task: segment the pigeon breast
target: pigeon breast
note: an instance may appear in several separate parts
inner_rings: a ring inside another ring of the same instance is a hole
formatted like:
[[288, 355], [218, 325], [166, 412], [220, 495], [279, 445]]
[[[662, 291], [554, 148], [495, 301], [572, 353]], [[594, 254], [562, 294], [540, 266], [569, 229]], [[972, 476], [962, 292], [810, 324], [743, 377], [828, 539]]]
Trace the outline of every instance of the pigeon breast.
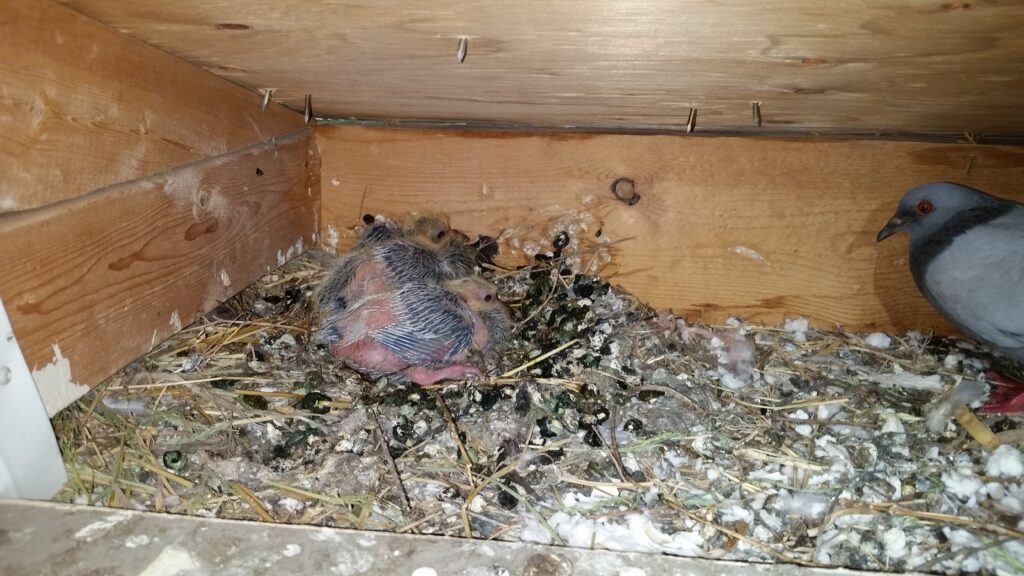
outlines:
[[961, 330], [978, 339], [988, 342], [1019, 362], [1024, 362], [1024, 207], [1014, 207], [1004, 215], [960, 233], [938, 253], [930, 254], [927, 262], [917, 262], [919, 274], [915, 274], [915, 279], [926, 296], [941, 313]]

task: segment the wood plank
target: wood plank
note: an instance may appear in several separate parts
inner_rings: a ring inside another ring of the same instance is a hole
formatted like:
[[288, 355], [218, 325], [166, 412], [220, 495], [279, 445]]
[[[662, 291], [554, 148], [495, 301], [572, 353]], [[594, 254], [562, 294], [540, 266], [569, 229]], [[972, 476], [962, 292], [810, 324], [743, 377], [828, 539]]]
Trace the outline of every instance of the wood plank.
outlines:
[[[822, 328], [838, 324], [852, 330], [899, 329], [952, 330], [917, 292], [907, 268], [905, 235], [877, 244], [875, 238], [906, 189], [929, 180], [954, 180], [1024, 202], [1024, 148], [866, 141], [825, 141], [716, 137], [528, 134], [335, 127], [316, 128], [323, 159], [323, 236], [342, 249], [352, 245], [362, 212], [398, 215], [408, 210], [429, 208], [450, 214], [453, 225], [469, 232], [496, 235], [504, 229], [503, 263], [524, 264], [537, 249], [549, 249], [551, 238], [571, 225], [577, 226], [585, 248], [583, 261], [588, 263], [601, 242], [611, 242], [611, 261], [601, 273], [656, 307], [673, 309], [692, 320], [719, 321], [733, 314], [758, 322], [776, 323], [785, 317], [806, 316]], [[635, 180], [639, 202], [631, 206], [614, 198], [610, 187], [619, 177]]]
[[49, 0], [11, 0], [0, 4], [0, 140], [0, 213], [29, 209], [76, 196], [109, 185], [145, 177], [177, 165], [229, 152], [302, 127], [302, 117], [279, 105], [261, 112], [261, 97]]
[[[249, 88], [276, 87], [283, 103], [302, 110], [304, 94], [313, 94], [314, 109], [322, 116], [519, 123], [542, 126], [685, 128], [690, 107], [698, 107], [697, 130], [752, 129], [752, 102], [761, 102], [763, 130], [1024, 133], [1024, 67], [1024, 2], [992, 0], [964, 2], [869, 0], [834, 2], [790, 0], [760, 7], [743, 0], [622, 0], [614, 2], [485, 0], [468, 5], [458, 0], [355, 0], [315, 3], [298, 0], [250, 1], [242, 11], [237, 0], [65, 0], [69, 5]], [[455, 58], [460, 36], [469, 39], [464, 63]]]
[[146, 179], [115, 186], [54, 205], [0, 217], [0, 291], [26, 359], [51, 415], [130, 361], [289, 258], [297, 255], [313, 240], [319, 209], [319, 159], [311, 129], [305, 128], [272, 142], [255, 145], [237, 152], [179, 167]]

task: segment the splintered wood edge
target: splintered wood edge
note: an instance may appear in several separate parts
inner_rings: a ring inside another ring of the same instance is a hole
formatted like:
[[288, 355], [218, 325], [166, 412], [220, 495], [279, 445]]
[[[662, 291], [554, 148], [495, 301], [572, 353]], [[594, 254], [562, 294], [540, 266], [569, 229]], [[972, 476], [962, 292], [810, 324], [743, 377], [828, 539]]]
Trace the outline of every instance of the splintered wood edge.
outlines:
[[1001, 196], [1024, 200], [1020, 171], [1024, 163], [1024, 148], [900, 142], [707, 137], [521, 133], [322, 126], [316, 128], [323, 159], [323, 240], [328, 247], [342, 251], [353, 244], [364, 213], [399, 216], [408, 211], [427, 209], [448, 214], [453, 226], [469, 233], [500, 237], [500, 263], [510, 267], [531, 262], [535, 253], [551, 252], [554, 236], [568, 230], [574, 239], [563, 254], [575, 257], [581, 269], [595, 271], [658, 309], [670, 309], [692, 321], [720, 322], [733, 314], [751, 322], [774, 324], [788, 317], [804, 316], [821, 329], [954, 331], [919, 293], [908, 270], [905, 236], [877, 243], [874, 238], [908, 188], [926, 181], [955, 180]]
[[305, 247], [315, 242], [319, 209], [319, 154], [310, 128], [302, 128], [287, 135], [222, 156], [185, 165], [148, 178], [108, 188], [45, 208], [0, 216], [0, 270], [0, 290], [25, 357], [51, 415], [114, 372], [274, 268], [302, 253]]

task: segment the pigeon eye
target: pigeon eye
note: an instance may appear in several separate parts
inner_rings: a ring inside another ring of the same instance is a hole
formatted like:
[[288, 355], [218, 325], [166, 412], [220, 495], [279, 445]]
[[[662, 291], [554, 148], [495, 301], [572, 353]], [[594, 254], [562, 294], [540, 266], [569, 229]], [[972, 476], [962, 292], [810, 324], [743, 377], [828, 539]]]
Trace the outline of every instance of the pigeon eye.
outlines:
[[437, 240], [440, 240], [444, 238], [446, 234], [446, 231], [442, 230], [441, 230], [436, 233], [436, 236], [435, 236]]
[[934, 206], [929, 200], [923, 200], [918, 202], [915, 209], [918, 214], [925, 215], [929, 214], [934, 211]]
[[493, 296], [489, 294], [488, 294], [484, 297], [484, 301], [487, 302], [491, 302], [493, 298]]

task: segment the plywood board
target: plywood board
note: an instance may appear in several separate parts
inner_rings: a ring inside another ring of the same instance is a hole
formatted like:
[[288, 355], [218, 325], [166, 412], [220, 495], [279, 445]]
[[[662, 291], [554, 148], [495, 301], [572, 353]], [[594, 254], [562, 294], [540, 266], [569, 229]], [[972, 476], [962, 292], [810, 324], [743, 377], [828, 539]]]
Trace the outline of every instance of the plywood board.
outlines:
[[[612, 259], [601, 272], [655, 307], [670, 308], [692, 320], [720, 321], [731, 314], [771, 324], [785, 317], [806, 316], [822, 327], [951, 330], [916, 291], [907, 267], [907, 241], [904, 235], [877, 245], [875, 238], [907, 188], [930, 180], [954, 180], [1024, 202], [1024, 148], [890, 142], [793, 140], [716, 137], [597, 135], [540, 135], [319, 126], [317, 135], [323, 156], [323, 236], [341, 249], [351, 246], [362, 212], [396, 215], [412, 209], [432, 209], [450, 214], [454, 227], [496, 236], [504, 229], [503, 262], [509, 265], [525, 263], [536, 250], [550, 250], [550, 240], [561, 230], [574, 227], [584, 245], [587, 264], [602, 244]], [[618, 178], [632, 178], [639, 201], [632, 205], [615, 198], [610, 188]]]
[[0, 213], [28, 209], [73, 197], [109, 185], [145, 177], [177, 165], [229, 152], [302, 127], [302, 116], [277, 105], [261, 112], [261, 97], [49, 0], [10, 0], [0, 5]]
[[[752, 102], [761, 102], [762, 130], [1024, 133], [1024, 2], [991, 0], [964, 2], [877, 0], [831, 2], [796, 0], [759, 4], [744, 0], [675, 0], [565, 1], [349, 0], [342, 2], [202, 0], [64, 0], [69, 5], [249, 88], [275, 87], [280, 100], [298, 110], [305, 94], [312, 94], [315, 112], [327, 117], [486, 121], [551, 126], [683, 128], [692, 107], [698, 108], [697, 129], [754, 129]], [[463, 63], [456, 56], [463, 36], [468, 42]]]
[[310, 128], [303, 128], [290, 135], [223, 156], [180, 167], [140, 181], [123, 184], [40, 209], [0, 216], [0, 292], [37, 385], [51, 414], [130, 361], [299, 252], [313, 241], [319, 210], [319, 159]]

